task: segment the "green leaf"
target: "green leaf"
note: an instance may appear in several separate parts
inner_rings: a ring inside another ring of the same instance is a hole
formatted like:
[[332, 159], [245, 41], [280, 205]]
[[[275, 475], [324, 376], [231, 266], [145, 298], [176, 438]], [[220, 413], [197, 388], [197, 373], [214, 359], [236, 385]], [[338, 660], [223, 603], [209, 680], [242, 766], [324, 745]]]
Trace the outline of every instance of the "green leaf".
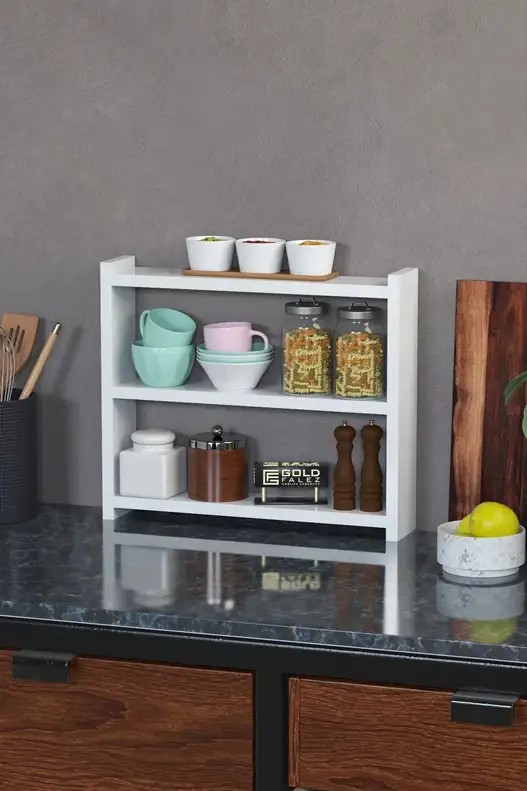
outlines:
[[527, 437], [527, 405], [524, 410], [522, 424], [522, 429], [525, 436]]
[[511, 380], [507, 385], [505, 389], [504, 394], [505, 405], [507, 405], [510, 399], [516, 390], [520, 387], [527, 382], [527, 371], [523, 372]]

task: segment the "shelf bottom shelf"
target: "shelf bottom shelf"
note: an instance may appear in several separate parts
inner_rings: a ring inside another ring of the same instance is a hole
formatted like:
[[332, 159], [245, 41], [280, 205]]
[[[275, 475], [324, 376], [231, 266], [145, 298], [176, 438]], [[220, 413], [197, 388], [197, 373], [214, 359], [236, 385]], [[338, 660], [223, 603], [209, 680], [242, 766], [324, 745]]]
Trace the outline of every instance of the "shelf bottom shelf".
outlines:
[[387, 528], [387, 517], [385, 511], [374, 513], [367, 513], [359, 510], [349, 511], [336, 511], [329, 505], [303, 505], [297, 504], [255, 505], [252, 497], [237, 502], [227, 503], [205, 503], [189, 499], [186, 493], [167, 500], [114, 496], [112, 503], [113, 509], [142, 510], [169, 513], [177, 513], [222, 516], [238, 518], [272, 520], [303, 523], [329, 524], [346, 526]]

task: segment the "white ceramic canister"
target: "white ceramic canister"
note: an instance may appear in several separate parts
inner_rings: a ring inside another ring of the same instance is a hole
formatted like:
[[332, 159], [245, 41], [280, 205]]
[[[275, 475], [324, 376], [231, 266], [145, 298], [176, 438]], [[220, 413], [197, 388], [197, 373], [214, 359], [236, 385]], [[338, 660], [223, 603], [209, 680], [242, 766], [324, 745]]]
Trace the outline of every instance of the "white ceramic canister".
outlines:
[[120, 547], [121, 557], [120, 570], [122, 587], [133, 592], [133, 597], [136, 604], [150, 608], [159, 608], [168, 606], [174, 602], [176, 593], [177, 575], [178, 551], [153, 547], [141, 547], [124, 545]]
[[134, 431], [131, 436], [133, 447], [122, 451], [120, 455], [120, 496], [160, 499], [167, 499], [185, 491], [187, 487], [187, 475], [186, 448], [174, 446], [176, 435], [170, 430], [151, 429]]

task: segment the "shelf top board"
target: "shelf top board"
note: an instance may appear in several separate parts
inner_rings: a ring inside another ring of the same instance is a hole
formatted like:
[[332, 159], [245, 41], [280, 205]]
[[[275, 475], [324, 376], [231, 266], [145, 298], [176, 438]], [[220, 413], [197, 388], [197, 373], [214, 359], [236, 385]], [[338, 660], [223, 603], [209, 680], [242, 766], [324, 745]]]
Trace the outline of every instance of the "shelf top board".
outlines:
[[388, 294], [388, 279], [384, 277], [362, 277], [340, 276], [328, 282], [311, 282], [307, 281], [231, 278], [205, 277], [188, 277], [183, 275], [181, 269], [144, 267], [135, 266], [129, 271], [111, 271], [107, 273], [108, 282], [113, 286], [137, 288], [147, 288], [204, 291], [295, 295], [307, 295], [316, 294], [322, 296], [387, 299]]

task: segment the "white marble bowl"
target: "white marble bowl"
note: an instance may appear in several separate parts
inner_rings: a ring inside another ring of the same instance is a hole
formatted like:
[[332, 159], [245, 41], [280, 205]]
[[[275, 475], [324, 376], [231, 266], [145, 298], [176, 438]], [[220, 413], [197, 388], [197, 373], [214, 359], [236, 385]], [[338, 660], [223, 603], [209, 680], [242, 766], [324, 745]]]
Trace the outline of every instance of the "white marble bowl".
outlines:
[[468, 621], [492, 621], [521, 616], [524, 612], [525, 598], [525, 580], [517, 579], [504, 583], [500, 580], [496, 581], [491, 585], [482, 586], [477, 579], [469, 582], [466, 578], [456, 583], [451, 580], [439, 578], [436, 583], [436, 597], [438, 611], [446, 617], [453, 620]]
[[455, 533], [461, 521], [453, 521], [439, 525], [437, 533], [437, 561], [442, 567], [445, 575], [457, 577], [468, 577], [478, 579], [506, 578], [517, 574], [520, 568], [525, 563], [525, 530], [522, 526], [516, 535], [494, 538], [477, 538], [470, 536], [459, 536]]

